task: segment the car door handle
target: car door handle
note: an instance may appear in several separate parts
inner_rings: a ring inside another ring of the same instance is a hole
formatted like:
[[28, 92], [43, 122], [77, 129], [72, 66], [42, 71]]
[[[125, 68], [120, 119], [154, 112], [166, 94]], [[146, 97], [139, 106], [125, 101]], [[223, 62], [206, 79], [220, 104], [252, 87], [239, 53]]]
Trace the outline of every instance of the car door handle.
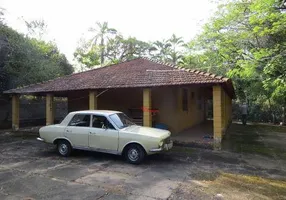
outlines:
[[97, 134], [94, 132], [89, 132], [89, 134]]
[[66, 130], [66, 132], [71, 133], [73, 132], [70, 130]]

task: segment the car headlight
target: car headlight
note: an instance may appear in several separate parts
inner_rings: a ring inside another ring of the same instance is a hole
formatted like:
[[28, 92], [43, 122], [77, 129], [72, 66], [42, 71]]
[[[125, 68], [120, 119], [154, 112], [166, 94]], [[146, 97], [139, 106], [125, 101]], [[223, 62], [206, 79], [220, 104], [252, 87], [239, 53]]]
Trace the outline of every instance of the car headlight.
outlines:
[[160, 141], [159, 144], [159, 148], [161, 148], [163, 146], [164, 142], [162, 141]]

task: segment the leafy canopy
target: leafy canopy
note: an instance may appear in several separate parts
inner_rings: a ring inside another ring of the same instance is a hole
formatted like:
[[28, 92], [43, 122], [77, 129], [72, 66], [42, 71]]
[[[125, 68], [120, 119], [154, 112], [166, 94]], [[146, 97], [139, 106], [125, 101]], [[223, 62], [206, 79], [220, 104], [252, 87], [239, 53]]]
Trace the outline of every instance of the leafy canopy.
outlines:
[[183, 39], [173, 34], [170, 39], [166, 40], [151, 42], [147, 42], [139, 40], [134, 37], [125, 37], [121, 34], [115, 29], [109, 27], [107, 22], [100, 23], [98, 21], [95, 28], [88, 29], [94, 34], [91, 38], [82, 38], [79, 43], [78, 47], [74, 53], [74, 57], [77, 62], [82, 65], [82, 68], [92, 68], [98, 65], [103, 65], [120, 62], [143, 56], [153, 58], [157, 60], [178, 64], [181, 60], [183, 56], [183, 51], [185, 48]]
[[188, 45], [192, 54], [184, 57], [185, 65], [195, 65], [205, 70], [231, 77], [235, 84], [237, 96], [239, 101], [246, 101], [250, 104], [259, 105], [264, 108], [269, 108], [274, 115], [280, 112], [282, 107], [286, 105], [286, 33], [286, 20], [285, 7], [283, 1], [269, 0], [253, 0], [249, 1], [245, 0], [234, 0], [220, 4], [217, 12], [210, 22], [205, 25], [202, 33]]
[[[64, 55], [60, 53], [58, 49], [54, 43], [50, 42], [46, 42], [42, 40], [33, 38], [28, 35], [24, 35], [19, 33], [6, 25], [2, 24], [0, 28], [0, 92], [8, 89], [22, 86], [30, 84], [44, 81], [65, 75], [73, 73], [73, 67], [69, 63]], [[36, 23], [32, 23], [34, 27], [28, 27], [31, 29], [35, 28]], [[33, 34], [37, 32], [34, 31]]]

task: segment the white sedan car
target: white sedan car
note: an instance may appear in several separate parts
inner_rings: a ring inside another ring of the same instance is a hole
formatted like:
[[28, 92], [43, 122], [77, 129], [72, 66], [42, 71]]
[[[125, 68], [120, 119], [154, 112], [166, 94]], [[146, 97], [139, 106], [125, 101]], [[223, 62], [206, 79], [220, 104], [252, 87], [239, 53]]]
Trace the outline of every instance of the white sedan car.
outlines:
[[124, 113], [116, 111], [92, 110], [87, 111], [78, 111], [69, 113], [60, 124], [46, 126], [41, 128], [39, 131], [40, 137], [36, 139], [45, 142], [55, 144], [60, 155], [65, 156], [69, 156], [72, 150], [73, 149], [77, 149], [95, 151], [121, 155], [123, 155], [129, 163], [136, 164], [141, 163], [146, 155], [157, 153], [171, 149], [174, 143], [170, 139], [171, 131], [135, 125]]

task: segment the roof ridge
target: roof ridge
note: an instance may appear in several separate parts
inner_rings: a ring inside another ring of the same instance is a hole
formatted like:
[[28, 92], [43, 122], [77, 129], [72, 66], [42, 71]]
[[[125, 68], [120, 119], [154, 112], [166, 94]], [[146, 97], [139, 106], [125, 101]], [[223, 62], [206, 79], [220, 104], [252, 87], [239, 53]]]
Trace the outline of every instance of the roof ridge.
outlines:
[[192, 69], [181, 66], [175, 65], [171, 63], [168, 62], [158, 61], [157, 60], [146, 57], [142, 57], [142, 58], [158, 64], [162, 64], [170, 67], [178, 69], [189, 72], [199, 74], [205, 76], [214, 78], [219, 80], [228, 81], [229, 79], [229, 78], [214, 74], [209, 72], [205, 72], [197, 69]]
[[82, 72], [78, 72], [73, 74], [67, 75], [60, 77], [57, 78], [61, 78], [70, 76], [84, 73], [97, 70], [104, 68], [114, 66], [112, 65], [117, 65], [123, 63], [129, 62], [137, 59], [140, 59], [140, 57], [136, 58], [130, 60], [122, 61], [118, 63], [109, 64], [109, 65], [102, 66], [95, 68], [87, 70]]

